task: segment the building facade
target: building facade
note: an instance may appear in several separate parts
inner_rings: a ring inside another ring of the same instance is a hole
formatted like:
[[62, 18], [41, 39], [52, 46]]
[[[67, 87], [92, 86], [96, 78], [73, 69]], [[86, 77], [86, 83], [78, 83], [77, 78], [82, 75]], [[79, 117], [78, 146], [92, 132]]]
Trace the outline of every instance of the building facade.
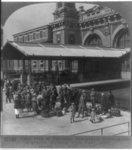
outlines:
[[[93, 47], [108, 48], [114, 48], [121, 49], [130, 48], [130, 38], [128, 26], [126, 20], [117, 12], [106, 7], [96, 6], [88, 10], [84, 10], [82, 6], [77, 10], [74, 2], [56, 2], [56, 8], [54, 12], [53, 11], [54, 18], [53, 22], [47, 25], [33, 29], [13, 35], [15, 43], [36, 44], [40, 44], [41, 46], [46, 43], [50, 44], [61, 45], [68, 45], [72, 46], [79, 45]], [[84, 59], [80, 61], [81, 60], [74, 60], [69, 63], [69, 60], [63, 60], [59, 59], [50, 61], [50, 60], [39, 59], [31, 60], [31, 69], [34, 74], [34, 80], [38, 80], [41, 73], [43, 78], [43, 72], [55, 71], [56, 62], [61, 73], [66, 73], [68, 69], [71, 65], [71, 72], [75, 72], [73, 73], [80, 77], [74, 77], [74, 78], [79, 78], [79, 80], [76, 79], [75, 81], [82, 82], [86, 81], [106, 79], [115, 78], [130, 78], [130, 55], [126, 56], [122, 60], [104, 60], [99, 63], [97, 63], [101, 61], [97, 59], [93, 61], [88, 62]], [[10, 77], [15, 77], [13, 76], [19, 77], [23, 68], [23, 60], [5, 60], [3, 65], [3, 69], [4, 73]], [[110, 69], [109, 65], [113, 62], [115, 68]], [[25, 66], [28, 66], [28, 61], [25, 61]], [[67, 77], [69, 73], [65, 74]], [[108, 66], [105, 63], [107, 61]], [[90, 67], [84, 67], [88, 65]], [[104, 67], [102, 71], [100, 69]], [[72, 77], [70, 75], [68, 78]]]
[[56, 4], [56, 9], [53, 14], [54, 18], [53, 22], [48, 25], [30, 30], [20, 33], [14, 35], [14, 41], [19, 42], [34, 42], [45, 43], [45, 42], [57, 44], [70, 44], [94, 46], [101, 46], [108, 47], [123, 48], [130, 47], [130, 37], [128, 27], [125, 19], [121, 17], [119, 13], [106, 7], [106, 8], [100, 6], [96, 6], [88, 10], [84, 10], [83, 6], [82, 8], [81, 6], [79, 10], [76, 9], [75, 4], [76, 3], [68, 3], [60, 2]]

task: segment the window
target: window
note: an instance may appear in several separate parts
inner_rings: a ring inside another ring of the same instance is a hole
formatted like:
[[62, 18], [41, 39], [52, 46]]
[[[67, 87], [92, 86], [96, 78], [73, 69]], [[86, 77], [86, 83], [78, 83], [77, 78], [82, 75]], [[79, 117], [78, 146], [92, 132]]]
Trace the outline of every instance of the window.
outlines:
[[39, 69], [42, 71], [48, 71], [49, 69], [49, 65], [48, 60], [40, 60], [39, 63]]
[[33, 60], [32, 62], [32, 66], [33, 68], [37, 68], [37, 61]]
[[94, 46], [102, 46], [102, 42], [99, 36], [95, 34], [90, 35], [87, 39], [86, 38], [85, 45]]
[[52, 60], [52, 71], [62, 71], [66, 70], [66, 61], [64, 60]]
[[117, 44], [116, 47], [119, 48], [125, 48], [130, 47], [130, 39], [129, 35], [128, 30], [124, 30], [124, 32], [123, 30], [121, 34], [120, 32], [117, 40]]
[[40, 31], [36, 32], [36, 38], [39, 39], [40, 39]]
[[15, 36], [14, 41], [17, 42], [18, 40], [17, 36], [16, 38]]
[[38, 33], [39, 32], [35, 32], [35, 39], [38, 39], [39, 38]]
[[64, 61], [62, 60], [58, 60], [58, 67], [59, 71], [62, 71], [64, 69], [65, 65]]
[[40, 70], [39, 64], [39, 60], [32, 60], [31, 63], [31, 68], [32, 72], [39, 72]]
[[25, 70], [28, 71], [29, 71], [29, 61], [27, 60], [25, 60]]
[[24, 42], [27, 42], [28, 40], [28, 35], [24, 35]]
[[22, 70], [23, 68], [23, 64], [22, 60], [18, 60], [18, 64], [19, 70]]
[[33, 39], [33, 35], [34, 34], [30, 33], [29, 38], [30, 41], [34, 40]]
[[43, 36], [43, 30], [40, 30], [40, 38], [44, 37]]
[[19, 42], [23, 42], [24, 41], [23, 38], [24, 40], [23, 36], [19, 36]]
[[61, 41], [61, 35], [59, 31], [57, 34], [56, 32], [56, 41], [59, 45]]
[[18, 60], [14, 60], [14, 70], [17, 71], [19, 70], [18, 64]]
[[36, 38], [36, 33], [34, 31], [33, 36], [34, 41]]
[[57, 60], [52, 60], [52, 69], [50, 70], [55, 71], [59, 70], [58, 69], [58, 64]]
[[45, 71], [48, 71], [49, 69], [49, 61], [48, 60], [44, 60], [44, 67]]
[[42, 30], [42, 38], [45, 38], [47, 35], [45, 30]]
[[70, 61], [68, 60], [64, 60], [65, 65], [64, 70], [70, 71], [68, 70], [70, 70]]
[[76, 60], [72, 61], [72, 71], [73, 73], [77, 73], [78, 71], [78, 62], [79, 61]]
[[129, 59], [125, 59], [122, 63], [122, 71], [130, 71], [130, 60]]

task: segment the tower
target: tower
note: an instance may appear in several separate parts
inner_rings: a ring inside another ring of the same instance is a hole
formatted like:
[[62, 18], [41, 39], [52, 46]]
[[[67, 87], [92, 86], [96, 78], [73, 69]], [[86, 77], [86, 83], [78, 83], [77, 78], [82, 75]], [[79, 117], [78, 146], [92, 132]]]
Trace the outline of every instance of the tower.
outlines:
[[56, 5], [56, 9], [53, 14], [54, 16], [54, 22], [52, 23], [53, 33], [53, 43], [58, 44], [78, 44], [79, 42], [79, 32], [78, 17], [78, 13], [75, 7], [75, 3], [73, 2], [58, 2]]

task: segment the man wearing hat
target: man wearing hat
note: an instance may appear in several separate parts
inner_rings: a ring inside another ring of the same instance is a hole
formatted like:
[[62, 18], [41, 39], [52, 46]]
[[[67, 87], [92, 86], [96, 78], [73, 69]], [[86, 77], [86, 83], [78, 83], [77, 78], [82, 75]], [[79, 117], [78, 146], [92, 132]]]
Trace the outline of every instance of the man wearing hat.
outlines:
[[81, 112], [82, 114], [82, 119], [84, 116], [84, 111], [86, 103], [86, 95], [85, 90], [82, 90], [82, 92], [79, 102], [78, 116], [77, 117], [81, 116], [80, 115]]

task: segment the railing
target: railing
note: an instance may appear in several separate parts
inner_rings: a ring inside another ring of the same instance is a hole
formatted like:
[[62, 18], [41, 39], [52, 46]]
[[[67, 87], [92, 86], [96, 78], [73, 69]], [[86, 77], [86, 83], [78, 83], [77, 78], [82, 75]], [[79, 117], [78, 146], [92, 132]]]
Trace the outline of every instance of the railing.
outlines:
[[109, 126], [96, 129], [92, 130], [79, 133], [73, 134], [72, 136], [80, 135], [84, 133], [88, 133], [96, 131], [99, 131], [99, 129], [102, 137], [104, 135], [104, 131], [105, 129], [117, 126], [125, 124], [128, 124], [128, 130], [123, 132], [118, 133], [111, 136], [116, 136], [121, 134], [128, 133], [129, 136], [130, 134], [129, 128], [130, 126], [130, 122], [125, 122], [123, 123], [117, 124]]

